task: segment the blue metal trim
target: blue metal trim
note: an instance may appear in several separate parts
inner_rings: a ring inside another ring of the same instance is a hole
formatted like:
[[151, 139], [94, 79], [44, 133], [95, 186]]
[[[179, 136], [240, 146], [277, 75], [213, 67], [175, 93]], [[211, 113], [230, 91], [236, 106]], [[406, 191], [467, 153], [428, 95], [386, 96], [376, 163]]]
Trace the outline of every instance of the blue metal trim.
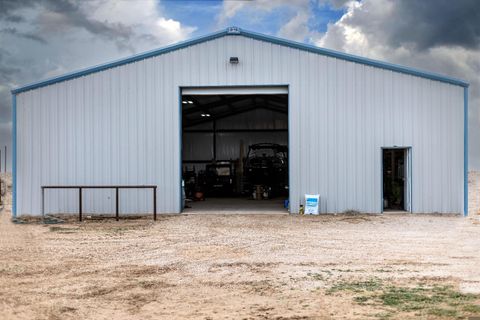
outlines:
[[384, 169], [383, 164], [383, 147], [381, 147], [380, 150], [380, 160], [381, 166], [380, 181], [381, 197], [381, 202], [380, 213], [383, 214], [384, 212], [384, 199], [383, 180], [383, 173]]
[[183, 137], [182, 122], [183, 118], [182, 105], [182, 88], [180, 85], [178, 89], [179, 95], [178, 94], [179, 116], [179, 161], [180, 169], [179, 167], [180, 181], [180, 204], [179, 209], [180, 207], [179, 213], [182, 213], [184, 209], [183, 206], [183, 192], [182, 188], [183, 176], [183, 154], [182, 150], [183, 146]]
[[12, 94], [12, 143], [13, 147], [12, 154], [12, 184], [13, 182], [12, 191], [12, 217], [16, 219], [17, 213], [17, 123], [16, 100], [16, 94]]
[[410, 147], [409, 151], [409, 155], [410, 159], [409, 158], [410, 171], [409, 169], [410, 179], [410, 212], [413, 213], [414, 213], [413, 206], [413, 147]]
[[464, 217], [468, 216], [468, 87], [465, 87], [464, 90]]
[[166, 53], [187, 47], [193, 45], [221, 37], [227, 34], [227, 30], [223, 30], [204, 36], [180, 42], [179, 43], [162, 48], [149, 51], [111, 62], [84, 69], [38, 82], [32, 83], [18, 88], [11, 91], [14, 94], [30, 90], [60, 82], [84, 76], [97, 72], [135, 62]]
[[292, 215], [291, 202], [292, 197], [291, 188], [291, 135], [291, 102], [290, 104], [291, 98], [290, 90], [290, 86], [288, 83], [287, 88], [288, 93], [287, 118], [287, 131], [288, 135], [287, 140], [288, 146], [287, 144], [288, 156], [287, 154], [288, 158], [287, 157], [288, 163], [288, 189], [289, 187], [288, 194], [288, 202], [289, 206], [287, 209], [290, 215], [291, 213]]
[[[179, 86], [179, 99], [180, 121], [180, 146], [182, 149], [182, 102], [181, 104], [183, 94], [182, 93], [183, 89], [208, 88], [237, 88], [254, 87], [258, 88], [267, 87], [287, 87], [288, 95], [288, 153], [288, 158], [291, 159], [290, 156], [290, 84], [254, 84], [252, 85], [223, 85], [189, 86]], [[288, 163], [289, 174], [288, 172], [289, 178], [289, 203], [291, 206], [291, 192], [290, 183], [291, 179], [290, 172], [290, 160]], [[181, 152], [180, 157], [180, 163], [182, 168], [182, 154]], [[181, 170], [180, 174], [182, 179], [182, 170]], [[182, 194], [182, 190], [180, 190], [180, 194]], [[289, 208], [289, 214], [291, 211]]]
[[434, 80], [448, 83], [464, 87], [468, 87], [469, 83], [459, 79], [448, 77], [438, 74], [424, 71], [409, 67], [394, 64], [358, 56], [340, 52], [329, 49], [317, 47], [315, 46], [297, 42], [249, 31], [242, 30], [240, 34], [254, 39], [261, 40], [298, 49], [320, 54], [349, 61], [363, 64], [412, 75]]
[[169, 52], [214, 39], [228, 35], [233, 36], [243, 36], [259, 40], [307, 51], [353, 62], [403, 73], [465, 87], [469, 87], [468, 83], [462, 80], [444, 76], [412, 68], [348, 54], [332, 50], [292, 41], [258, 33], [244, 30], [234, 27], [229, 28], [204, 36], [190, 40], [188, 40], [163, 48], [143, 53], [126, 58], [103, 64], [71, 73], [34, 83], [11, 90], [15, 94], [63, 81], [68, 80], [111, 68], [134, 62]]

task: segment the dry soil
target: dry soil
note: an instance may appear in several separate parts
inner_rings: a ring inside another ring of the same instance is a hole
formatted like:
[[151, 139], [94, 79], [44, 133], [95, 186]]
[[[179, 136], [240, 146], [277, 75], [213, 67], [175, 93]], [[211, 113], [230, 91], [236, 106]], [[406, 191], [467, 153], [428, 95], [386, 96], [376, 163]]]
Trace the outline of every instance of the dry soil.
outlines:
[[90, 220], [80, 223], [71, 220], [64, 224], [48, 225], [31, 223], [14, 225], [10, 219], [10, 210], [8, 206], [0, 214], [0, 319], [319, 319], [349, 319], [462, 318], [480, 313], [480, 222], [476, 214], [470, 217], [423, 215], [345, 215], [312, 217], [308, 216], [261, 215], [189, 215], [163, 216], [156, 222], [146, 219], [114, 221], [110, 220]]

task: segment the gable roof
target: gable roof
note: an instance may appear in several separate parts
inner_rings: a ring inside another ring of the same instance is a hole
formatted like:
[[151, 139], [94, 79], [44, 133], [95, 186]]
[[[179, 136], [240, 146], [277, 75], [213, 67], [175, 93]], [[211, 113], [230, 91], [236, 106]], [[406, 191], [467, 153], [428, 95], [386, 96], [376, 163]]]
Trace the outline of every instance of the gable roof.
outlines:
[[469, 87], [468, 83], [462, 80], [412, 68], [371, 59], [305, 44], [272, 36], [244, 30], [237, 27], [230, 27], [223, 30], [207, 35], [184, 41], [162, 48], [142, 53], [125, 58], [106, 63], [80, 70], [26, 85], [12, 90], [12, 94], [16, 94], [52, 84], [72, 79], [115, 67], [145, 59], [214, 39], [229, 35], [238, 36], [242, 36], [302, 50], [348, 61], [393, 71], [460, 86], [465, 87]]

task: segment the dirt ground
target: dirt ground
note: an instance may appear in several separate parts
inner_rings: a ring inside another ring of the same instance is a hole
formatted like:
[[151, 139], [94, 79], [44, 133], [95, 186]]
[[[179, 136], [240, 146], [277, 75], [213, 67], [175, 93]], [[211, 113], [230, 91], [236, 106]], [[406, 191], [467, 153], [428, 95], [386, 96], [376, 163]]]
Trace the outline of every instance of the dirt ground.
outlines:
[[480, 219], [476, 214], [470, 217], [423, 215], [334, 215], [316, 217], [279, 215], [187, 215], [163, 216], [155, 223], [149, 219], [115, 221], [111, 220], [91, 220], [80, 223], [73, 220], [62, 224], [13, 224], [10, 219], [10, 210], [8, 206], [0, 213], [0, 319], [404, 319], [409, 318], [432, 319], [466, 318], [480, 313]]
[[[328, 216], [314, 217], [255, 215], [187, 215], [163, 217], [155, 223], [149, 220], [72, 222], [58, 225], [27, 224], [15, 225], [10, 222], [8, 210], [1, 213], [0, 236], [0, 313], [3, 319], [169, 319], [181, 318], [202, 319], [253, 319], [406, 318], [410, 317], [431, 318], [480, 314], [480, 221], [450, 216]], [[459, 301], [448, 301], [440, 306], [428, 304], [423, 308], [410, 308], [402, 302], [400, 307], [388, 303], [384, 296], [392, 288], [429, 288], [425, 294], [431, 297], [434, 287], [451, 286], [446, 292], [449, 296], [459, 295], [466, 303], [457, 308]]]
[[468, 199], [469, 203], [469, 215], [480, 215], [480, 172], [478, 171], [472, 171], [470, 172], [469, 173], [468, 181], [469, 189], [469, 195]]

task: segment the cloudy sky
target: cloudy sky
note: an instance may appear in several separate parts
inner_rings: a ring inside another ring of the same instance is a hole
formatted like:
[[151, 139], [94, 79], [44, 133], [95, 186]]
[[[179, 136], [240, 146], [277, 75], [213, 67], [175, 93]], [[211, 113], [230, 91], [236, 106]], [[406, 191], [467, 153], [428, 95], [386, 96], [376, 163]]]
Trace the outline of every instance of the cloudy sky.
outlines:
[[253, 31], [269, 34], [336, 50], [423, 69], [463, 79], [470, 83], [470, 168], [480, 170], [480, 0], [405, 0], [401, 1], [387, 0], [320, 0], [190, 1], [158, 0], [0, 0], [0, 146], [6, 145], [11, 149], [11, 89], [24, 84], [123, 57], [215, 31], [233, 25]]

